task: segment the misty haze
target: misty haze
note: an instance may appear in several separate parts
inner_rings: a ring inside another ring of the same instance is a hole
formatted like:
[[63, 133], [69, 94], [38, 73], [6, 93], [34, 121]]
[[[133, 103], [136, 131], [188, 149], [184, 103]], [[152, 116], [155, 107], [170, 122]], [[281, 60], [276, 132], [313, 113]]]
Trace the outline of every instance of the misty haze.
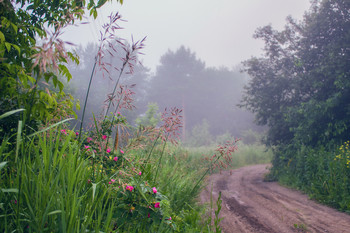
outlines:
[[180, 0], [176, 1], [106, 0], [91, 1], [81, 0], [1, 0], [0, 8], [0, 232], [269, 232], [350, 232], [350, 0], [258, 0], [234, 1]]

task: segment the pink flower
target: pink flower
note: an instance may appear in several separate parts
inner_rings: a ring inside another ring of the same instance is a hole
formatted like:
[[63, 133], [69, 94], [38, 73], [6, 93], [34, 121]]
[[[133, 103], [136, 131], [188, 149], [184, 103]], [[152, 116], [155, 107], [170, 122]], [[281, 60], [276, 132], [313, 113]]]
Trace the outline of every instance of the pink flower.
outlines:
[[111, 152], [111, 149], [109, 148], [107, 148], [106, 152], [109, 153]]
[[141, 176], [142, 174], [141, 170], [138, 174], [139, 175]]
[[155, 195], [157, 193], [157, 189], [154, 187], [153, 186], [152, 190]]
[[90, 151], [90, 148], [89, 150], [90, 146], [84, 145], [85, 149], [88, 151]]
[[134, 188], [133, 186], [126, 186], [126, 190], [129, 190], [131, 193]]
[[155, 203], [154, 207], [156, 208], [160, 208], [160, 203], [158, 202], [156, 203]]
[[88, 137], [87, 140], [88, 143], [92, 141], [93, 139], [90, 137]]
[[102, 139], [105, 140], [107, 137], [107, 135], [102, 135]]
[[113, 182], [108, 182], [108, 184], [111, 184]]
[[147, 217], [150, 218], [150, 214], [149, 212]]
[[124, 151], [122, 150], [119, 151], [123, 154], [124, 154]]
[[65, 129], [63, 129], [62, 128], [61, 133], [63, 133], [67, 135], [67, 133]]
[[118, 157], [114, 157], [113, 160], [117, 162], [118, 161]]
[[114, 183], [115, 181], [115, 179], [110, 179], [112, 180], [110, 181]]
[[173, 218], [169, 217], [168, 220], [171, 221], [172, 219]]
[[76, 136], [79, 136], [79, 132], [76, 132]]
[[119, 112], [116, 113], [119, 115], [121, 115], [121, 113]]

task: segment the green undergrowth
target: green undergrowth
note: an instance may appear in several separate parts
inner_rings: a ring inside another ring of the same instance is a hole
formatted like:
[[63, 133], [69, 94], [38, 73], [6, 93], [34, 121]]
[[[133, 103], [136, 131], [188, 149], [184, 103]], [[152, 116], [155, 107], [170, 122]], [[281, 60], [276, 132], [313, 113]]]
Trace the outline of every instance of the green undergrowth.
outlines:
[[344, 144], [338, 146], [332, 145], [326, 146], [321, 146], [314, 148], [303, 146], [299, 146], [298, 149], [288, 147], [283, 150], [277, 151], [273, 161], [273, 167], [268, 177], [271, 180], [277, 180], [282, 184], [302, 191], [309, 195], [309, 197], [330, 206], [346, 212], [350, 213], [350, 159], [349, 142], [345, 142]]
[[107, 156], [102, 157], [92, 152], [92, 148], [78, 142], [76, 132], [54, 127], [32, 136], [18, 136], [14, 149], [10, 142], [12, 138], [5, 138], [2, 142], [0, 149], [1, 188], [0, 197], [0, 232], [98, 232], [213, 232], [214, 227], [208, 217], [207, 207], [197, 204], [197, 198], [204, 184], [202, 178], [206, 171], [206, 163], [201, 163], [202, 158], [192, 155], [186, 150], [170, 145], [164, 147], [161, 142], [154, 147], [131, 149], [127, 151], [111, 151]]

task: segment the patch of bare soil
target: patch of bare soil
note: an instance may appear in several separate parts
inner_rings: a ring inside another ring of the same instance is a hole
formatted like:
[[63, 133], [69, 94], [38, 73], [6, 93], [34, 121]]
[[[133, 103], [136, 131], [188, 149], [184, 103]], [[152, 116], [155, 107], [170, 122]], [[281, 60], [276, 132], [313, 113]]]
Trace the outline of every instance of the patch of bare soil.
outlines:
[[213, 187], [213, 201], [217, 200], [220, 190], [222, 194], [222, 209], [219, 216], [223, 219], [220, 224], [224, 232], [228, 233], [271, 232], [281, 233], [294, 232], [313, 232], [350, 233], [350, 215], [340, 212], [311, 200], [305, 195], [295, 190], [291, 190], [281, 186], [275, 182], [263, 182], [264, 174], [268, 172], [267, 165], [255, 165], [230, 171], [226, 171], [219, 174], [215, 174], [209, 177], [207, 188], [201, 193], [200, 198], [202, 203], [210, 203], [210, 197], [211, 187]]

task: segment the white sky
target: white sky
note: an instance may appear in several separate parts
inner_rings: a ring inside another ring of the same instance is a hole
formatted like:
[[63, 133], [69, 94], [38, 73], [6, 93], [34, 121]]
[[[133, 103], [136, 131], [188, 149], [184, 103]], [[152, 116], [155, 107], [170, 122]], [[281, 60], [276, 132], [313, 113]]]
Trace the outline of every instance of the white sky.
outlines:
[[252, 56], [259, 56], [264, 43], [251, 37], [257, 28], [270, 24], [277, 29], [282, 29], [286, 22], [285, 18], [289, 15], [297, 19], [302, 19], [303, 14], [310, 6], [309, 0], [190, 0], [124, 0], [124, 4], [114, 3], [107, 3], [100, 11], [98, 19], [87, 25], [67, 29], [63, 36], [65, 40], [78, 44], [85, 44], [90, 41], [98, 41], [101, 25], [108, 21], [107, 16], [118, 11], [127, 22], [119, 22], [124, 29], [119, 31], [121, 38], [130, 39], [132, 34], [135, 41], [147, 36], [146, 46], [143, 52], [142, 63], [153, 70], [159, 63], [160, 57], [170, 49], [174, 51], [182, 45], [189, 48], [208, 66], [213, 66], [217, 67], [224, 66], [231, 68]]

